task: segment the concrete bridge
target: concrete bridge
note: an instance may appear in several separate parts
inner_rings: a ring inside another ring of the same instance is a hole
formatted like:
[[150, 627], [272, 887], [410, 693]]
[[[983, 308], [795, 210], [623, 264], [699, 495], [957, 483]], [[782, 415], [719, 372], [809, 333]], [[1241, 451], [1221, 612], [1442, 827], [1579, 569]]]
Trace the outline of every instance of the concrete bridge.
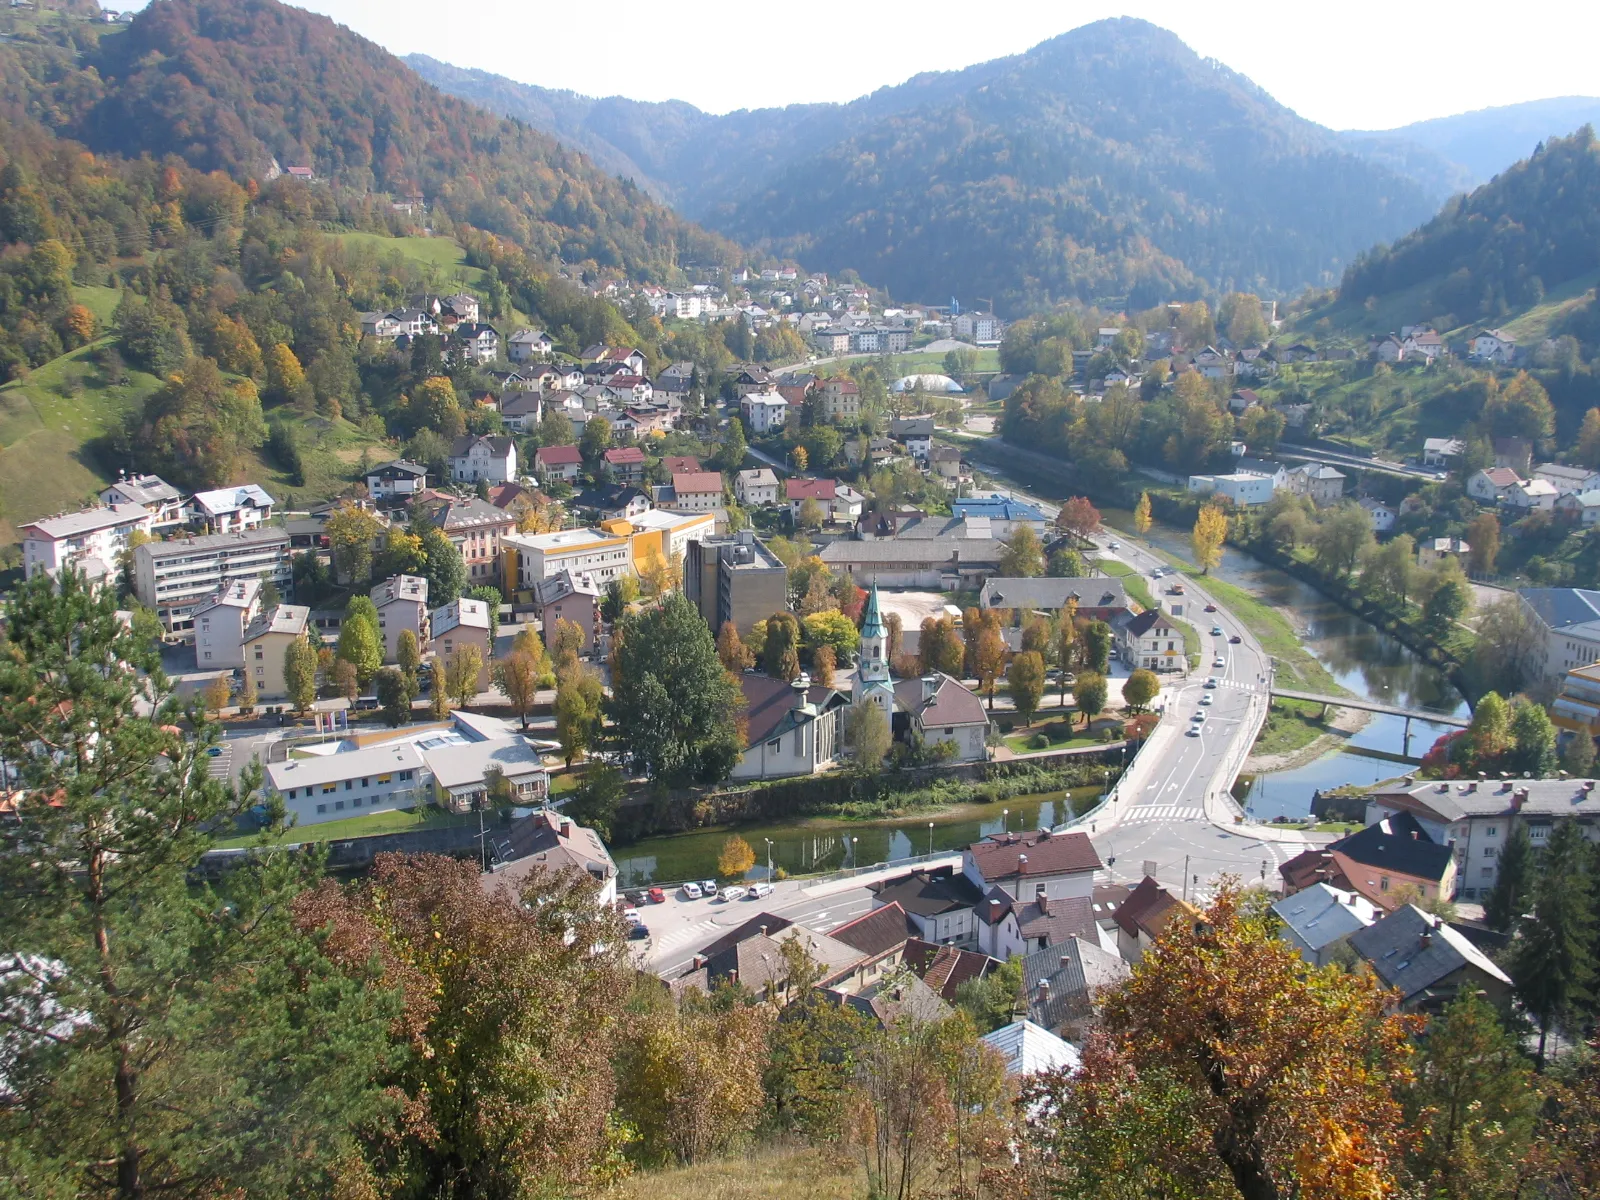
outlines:
[[1466, 729], [1470, 724], [1470, 718], [1411, 709], [1353, 697], [1328, 695], [1304, 691], [1285, 689], [1273, 686], [1270, 695], [1279, 698], [1323, 704], [1325, 713], [1332, 706], [1404, 718], [1402, 756], [1408, 758], [1410, 754], [1411, 724], [1413, 720]]

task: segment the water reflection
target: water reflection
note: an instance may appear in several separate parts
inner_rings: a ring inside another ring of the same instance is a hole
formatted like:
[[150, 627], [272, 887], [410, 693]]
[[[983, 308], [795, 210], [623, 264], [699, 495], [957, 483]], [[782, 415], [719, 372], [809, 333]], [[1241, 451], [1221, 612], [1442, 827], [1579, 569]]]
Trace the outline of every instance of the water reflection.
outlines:
[[[735, 831], [751, 845], [758, 861], [747, 877], [766, 878], [769, 847], [772, 867], [792, 874], [863, 866], [958, 848], [1007, 828], [1014, 831], [1055, 825], [1071, 817], [1067, 793], [1060, 791], [1012, 798], [957, 817], [911, 818], [878, 822], [849, 823], [837, 822], [742, 827]], [[652, 838], [613, 850], [622, 887], [714, 877], [721, 848], [730, 830]], [[1082, 789], [1078, 794], [1093, 795], [1097, 789]]]

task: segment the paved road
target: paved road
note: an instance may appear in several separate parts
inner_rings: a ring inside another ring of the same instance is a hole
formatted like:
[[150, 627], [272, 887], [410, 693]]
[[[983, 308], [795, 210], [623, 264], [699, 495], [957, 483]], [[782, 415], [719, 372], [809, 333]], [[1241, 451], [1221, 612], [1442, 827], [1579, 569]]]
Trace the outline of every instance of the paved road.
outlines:
[[1348, 466], [1364, 470], [1434, 481], [1442, 477], [1441, 469], [1376, 458], [1367, 458], [1351, 453], [1324, 450], [1292, 443], [1280, 442], [1277, 447], [1277, 455], [1284, 458], [1322, 461], [1334, 466]]

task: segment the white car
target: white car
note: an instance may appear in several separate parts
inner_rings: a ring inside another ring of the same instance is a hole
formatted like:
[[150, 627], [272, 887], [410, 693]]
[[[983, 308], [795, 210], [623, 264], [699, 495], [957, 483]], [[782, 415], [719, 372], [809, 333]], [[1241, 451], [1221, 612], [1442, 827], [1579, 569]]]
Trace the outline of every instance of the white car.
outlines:
[[1209, 677], [1203, 686], [1208, 690], [1218, 688], [1218, 680], [1214, 677]]
[[723, 902], [732, 902], [743, 899], [746, 894], [746, 889], [741, 886], [729, 886], [721, 889], [719, 893], [720, 897]]
[[1207, 714], [1203, 711], [1198, 711], [1191, 715], [1191, 721], [1198, 724], [1204, 722]]
[[1201, 697], [1199, 703], [1203, 706], [1208, 706], [1212, 705], [1214, 698], [1211, 694], [1206, 694]]
[[699, 886], [703, 895], [709, 897], [715, 897], [718, 893], [718, 886], [715, 880], [709, 879], [700, 882]]
[[1224, 668], [1226, 665], [1225, 659], [1219, 656], [1214, 659], [1213, 664], [1214, 668]]
[[682, 885], [681, 890], [683, 897], [688, 900], [696, 900], [701, 898], [703, 894], [699, 885], [694, 882], [687, 882]]
[[762, 881], [756, 883], [750, 887], [747, 894], [747, 898], [752, 899], [763, 899], [771, 895], [774, 889], [771, 883]]
[[1193, 737], [1200, 737], [1201, 735], [1200, 727], [1196, 725], [1191, 725], [1186, 731], [1186, 736]]

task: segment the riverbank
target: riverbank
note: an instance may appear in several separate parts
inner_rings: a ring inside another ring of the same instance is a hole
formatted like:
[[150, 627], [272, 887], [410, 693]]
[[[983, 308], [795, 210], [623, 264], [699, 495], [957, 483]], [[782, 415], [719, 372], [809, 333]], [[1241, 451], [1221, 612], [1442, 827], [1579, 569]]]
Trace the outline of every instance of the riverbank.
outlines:
[[[1342, 749], [1349, 739], [1364, 728], [1371, 719], [1371, 713], [1353, 709], [1339, 709], [1331, 721], [1309, 720], [1309, 715], [1293, 711], [1321, 707], [1289, 701], [1279, 701], [1274, 704], [1262, 733], [1242, 769], [1242, 774], [1258, 774], [1294, 770], [1307, 765], [1333, 750]], [[1273, 727], [1281, 713], [1283, 724], [1301, 724], [1310, 731], [1309, 739], [1280, 734]]]

